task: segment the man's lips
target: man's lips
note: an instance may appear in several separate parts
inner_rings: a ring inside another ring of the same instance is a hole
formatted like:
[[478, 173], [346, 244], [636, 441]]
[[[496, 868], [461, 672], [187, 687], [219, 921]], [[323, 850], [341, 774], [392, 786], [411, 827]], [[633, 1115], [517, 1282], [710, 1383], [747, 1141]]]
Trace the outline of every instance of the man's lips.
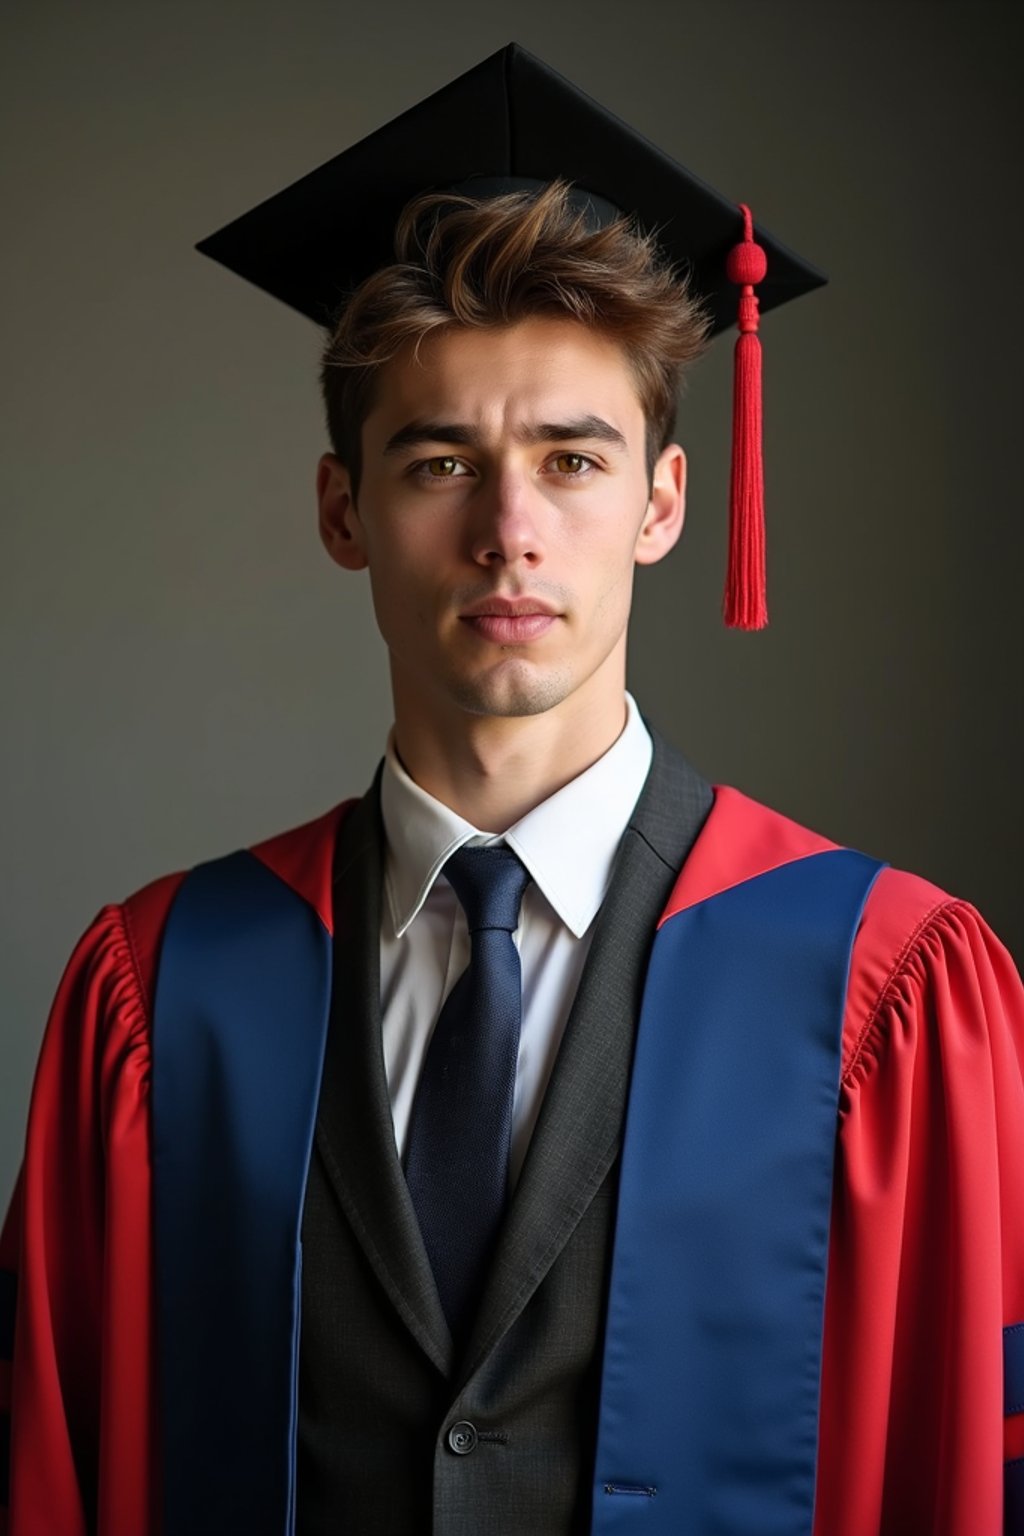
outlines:
[[482, 637], [495, 642], [505, 644], [523, 643], [537, 638], [555, 624], [557, 615], [535, 611], [519, 615], [489, 614], [462, 616], [463, 621]]
[[548, 630], [560, 615], [541, 599], [523, 598], [512, 599], [495, 597], [481, 601], [459, 616], [482, 637], [497, 643], [508, 644], [522, 643], [537, 638]]

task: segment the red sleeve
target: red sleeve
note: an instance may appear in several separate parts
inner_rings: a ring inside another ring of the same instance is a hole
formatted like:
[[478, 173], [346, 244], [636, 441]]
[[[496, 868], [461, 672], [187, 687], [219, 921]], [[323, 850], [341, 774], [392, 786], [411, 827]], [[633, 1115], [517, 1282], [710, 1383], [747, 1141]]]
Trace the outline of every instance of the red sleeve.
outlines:
[[14, 1306], [13, 1363], [0, 1378], [10, 1416], [9, 1536], [140, 1536], [153, 1530], [150, 1237], [149, 1056], [144, 999], [122, 907], [105, 907], [80, 941], [67, 967], [47, 1025], [32, 1094], [24, 1160], [0, 1246], [4, 1293]]
[[873, 977], [874, 1002], [852, 1020], [843, 1085], [827, 1293], [816, 1533], [820, 1536], [999, 1536], [1003, 1529], [1003, 1460], [1024, 1454], [1023, 1416], [1003, 1420], [1003, 1329], [1024, 1320], [1024, 989], [1006, 950], [973, 908], [924, 887], [893, 871], [880, 878], [883, 907], [922, 906], [902, 946], [874, 952], [852, 975], [852, 1011], [868, 998], [864, 977]]

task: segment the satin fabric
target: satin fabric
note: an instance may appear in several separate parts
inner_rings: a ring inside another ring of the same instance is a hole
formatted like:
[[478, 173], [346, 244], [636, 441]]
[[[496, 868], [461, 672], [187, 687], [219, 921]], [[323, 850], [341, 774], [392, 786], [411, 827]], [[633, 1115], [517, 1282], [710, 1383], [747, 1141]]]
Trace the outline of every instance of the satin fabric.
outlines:
[[331, 939], [318, 915], [259, 860], [244, 851], [200, 866], [182, 883], [166, 923], [150, 1033], [153, 1063], [151, 1103], [160, 1421], [166, 1469], [163, 1522], [167, 1530], [188, 1535], [293, 1531], [299, 1360], [297, 1317], [302, 1295], [301, 1219], [324, 1055], [331, 993]]
[[849, 956], [865, 899], [879, 871], [878, 863], [848, 849], [799, 857], [675, 914], [659, 928], [651, 958], [637, 1036], [624, 1138], [606, 1326], [593, 1506], [592, 1536], [615, 1536], [642, 1528], [651, 1536], [811, 1536], [815, 1495], [822, 1324], [843, 1011]]
[[[1003, 1458], [1024, 1455], [1024, 1415], [1003, 1416], [1002, 1331], [1024, 1318], [1024, 990], [1008, 953], [975, 909], [912, 875], [887, 868], [872, 887], [854, 947], [843, 1023], [843, 1066], [827, 1284], [815, 1536], [996, 1536], [1002, 1528]], [[149, 1024], [152, 982], [163, 923], [180, 876], [170, 876], [97, 915], [71, 957], [50, 1014], [33, 1091], [24, 1163], [0, 1241], [0, 1269], [18, 1273], [14, 1366], [0, 1374], [0, 1406], [12, 1406], [10, 1536], [130, 1536], [159, 1532], [150, 1224]], [[724, 786], [678, 881], [675, 901], [696, 900], [829, 843]], [[330, 922], [330, 862], [340, 808], [253, 850]]]

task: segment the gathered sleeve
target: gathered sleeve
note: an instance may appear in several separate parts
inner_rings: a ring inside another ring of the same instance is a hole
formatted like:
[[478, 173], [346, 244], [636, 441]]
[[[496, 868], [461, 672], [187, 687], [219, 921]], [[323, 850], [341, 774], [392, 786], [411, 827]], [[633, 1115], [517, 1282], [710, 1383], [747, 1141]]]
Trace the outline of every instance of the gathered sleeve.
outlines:
[[892, 961], [849, 1039], [842, 1084], [827, 1293], [816, 1533], [820, 1536], [990, 1536], [1023, 1530], [1013, 1493], [1024, 1462], [1024, 1402], [1004, 1401], [1004, 1355], [1024, 1314], [1024, 988], [1006, 949], [971, 904], [947, 898], [925, 912]]
[[0, 1355], [0, 1407], [9, 1433], [1, 1531], [11, 1536], [138, 1536], [154, 1531], [152, 1493], [151, 1288], [149, 1098], [150, 1062], [144, 994], [122, 906], [104, 907], [78, 944], [64, 974], [46, 1028], [32, 1093], [24, 1157], [0, 1243]]

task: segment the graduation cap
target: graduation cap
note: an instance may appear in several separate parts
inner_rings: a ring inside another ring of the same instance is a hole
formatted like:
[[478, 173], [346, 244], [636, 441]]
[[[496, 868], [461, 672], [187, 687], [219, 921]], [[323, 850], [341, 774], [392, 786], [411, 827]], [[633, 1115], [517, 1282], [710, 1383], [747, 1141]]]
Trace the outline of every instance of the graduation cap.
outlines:
[[329, 326], [346, 298], [363, 279], [394, 260], [394, 233], [402, 209], [417, 193], [443, 190], [485, 197], [564, 179], [572, 184], [572, 200], [596, 227], [627, 213], [656, 238], [668, 262], [686, 268], [710, 315], [712, 335], [738, 323], [730, 510], [729, 565], [724, 610], [728, 625], [752, 630], [767, 623], [761, 436], [761, 378], [758, 315], [825, 283], [826, 276], [754, 224], [748, 208], [729, 201], [520, 45], [510, 43], [391, 121], [198, 244], [201, 251], [323, 326]]

